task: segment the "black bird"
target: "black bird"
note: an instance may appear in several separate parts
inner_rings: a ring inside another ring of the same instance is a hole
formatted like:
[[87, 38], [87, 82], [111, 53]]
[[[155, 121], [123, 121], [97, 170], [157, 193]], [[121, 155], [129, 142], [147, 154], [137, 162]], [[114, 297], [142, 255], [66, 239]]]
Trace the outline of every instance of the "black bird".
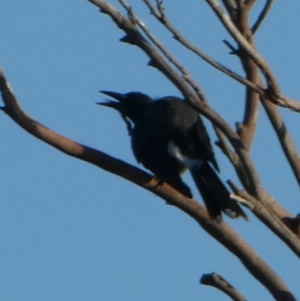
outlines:
[[230, 198], [230, 193], [219, 178], [215, 170], [219, 171], [217, 163], [215, 159], [210, 140], [202, 120], [196, 111], [185, 101], [179, 98], [171, 96], [164, 97], [154, 101], [153, 99], [146, 95], [138, 92], [132, 92], [125, 94], [107, 91], [100, 91], [105, 94], [117, 100], [97, 103], [117, 110], [125, 121], [130, 133], [133, 152], [138, 162], [141, 163], [161, 180], [168, 183], [187, 197], [192, 197], [190, 189], [181, 179], [180, 174], [189, 169], [209, 212], [212, 219], [218, 222], [222, 220], [221, 210], [232, 218], [241, 216], [246, 219], [246, 215], [235, 201]]

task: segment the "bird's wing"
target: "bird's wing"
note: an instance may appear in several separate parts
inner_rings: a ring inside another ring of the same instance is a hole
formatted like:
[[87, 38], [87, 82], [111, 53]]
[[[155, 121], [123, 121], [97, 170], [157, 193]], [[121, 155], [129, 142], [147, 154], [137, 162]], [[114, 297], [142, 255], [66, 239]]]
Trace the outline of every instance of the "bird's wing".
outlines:
[[211, 162], [218, 172], [219, 168], [214, 155], [213, 149], [211, 144], [210, 139], [206, 130], [206, 128], [200, 116], [198, 116], [195, 126], [196, 127], [192, 130], [195, 131], [195, 135], [197, 138], [198, 143], [197, 143], [199, 151], [204, 158], [204, 159]]
[[169, 133], [172, 133], [174, 142], [183, 152], [186, 156], [203, 161], [210, 161], [217, 170], [219, 170], [217, 163], [215, 159], [212, 146], [205, 126], [200, 116], [187, 102], [174, 98], [164, 98], [165, 100], [159, 102], [167, 102], [169, 105], [165, 105], [164, 109], [168, 126]]

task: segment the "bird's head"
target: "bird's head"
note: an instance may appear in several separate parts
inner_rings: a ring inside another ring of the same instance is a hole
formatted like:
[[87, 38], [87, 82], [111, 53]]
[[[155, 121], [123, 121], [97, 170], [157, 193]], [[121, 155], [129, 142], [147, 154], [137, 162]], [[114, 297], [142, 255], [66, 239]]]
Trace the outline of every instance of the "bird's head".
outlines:
[[101, 102], [97, 103], [97, 104], [112, 108], [118, 111], [123, 117], [128, 118], [133, 122], [137, 120], [141, 114], [153, 101], [150, 97], [142, 93], [136, 92], [132, 92], [124, 94], [114, 92], [106, 91], [100, 91], [100, 92], [113, 98], [118, 101], [109, 100], [105, 102]]

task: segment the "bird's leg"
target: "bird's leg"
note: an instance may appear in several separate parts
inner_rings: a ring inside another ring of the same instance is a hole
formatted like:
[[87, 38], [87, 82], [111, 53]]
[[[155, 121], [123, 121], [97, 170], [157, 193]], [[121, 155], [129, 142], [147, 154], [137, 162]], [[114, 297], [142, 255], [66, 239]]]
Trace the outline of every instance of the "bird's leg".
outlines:
[[153, 182], [154, 188], [160, 187], [159, 186], [163, 185], [164, 181], [160, 178], [154, 175], [152, 179], [151, 180], [152, 184]]

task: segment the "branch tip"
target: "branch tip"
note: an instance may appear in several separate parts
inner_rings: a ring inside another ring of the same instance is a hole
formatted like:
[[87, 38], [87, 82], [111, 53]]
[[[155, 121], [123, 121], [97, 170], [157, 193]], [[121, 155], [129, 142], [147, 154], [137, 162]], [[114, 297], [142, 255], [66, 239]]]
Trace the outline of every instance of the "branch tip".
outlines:
[[157, 68], [158, 66], [155, 60], [151, 59], [150, 59], [147, 65], [151, 67]]
[[230, 297], [235, 301], [246, 301], [246, 298], [236, 289], [227, 281], [222, 277], [216, 273], [214, 272], [210, 274], [205, 274], [201, 276], [200, 282], [201, 284], [211, 286], [221, 291]]
[[105, 10], [106, 9], [101, 8], [99, 9], [100, 13], [107, 14], [109, 13]]
[[128, 35], [126, 35], [119, 40], [119, 41], [125, 43], [132, 44], [130, 45], [135, 45], [134, 39], [130, 36]]

